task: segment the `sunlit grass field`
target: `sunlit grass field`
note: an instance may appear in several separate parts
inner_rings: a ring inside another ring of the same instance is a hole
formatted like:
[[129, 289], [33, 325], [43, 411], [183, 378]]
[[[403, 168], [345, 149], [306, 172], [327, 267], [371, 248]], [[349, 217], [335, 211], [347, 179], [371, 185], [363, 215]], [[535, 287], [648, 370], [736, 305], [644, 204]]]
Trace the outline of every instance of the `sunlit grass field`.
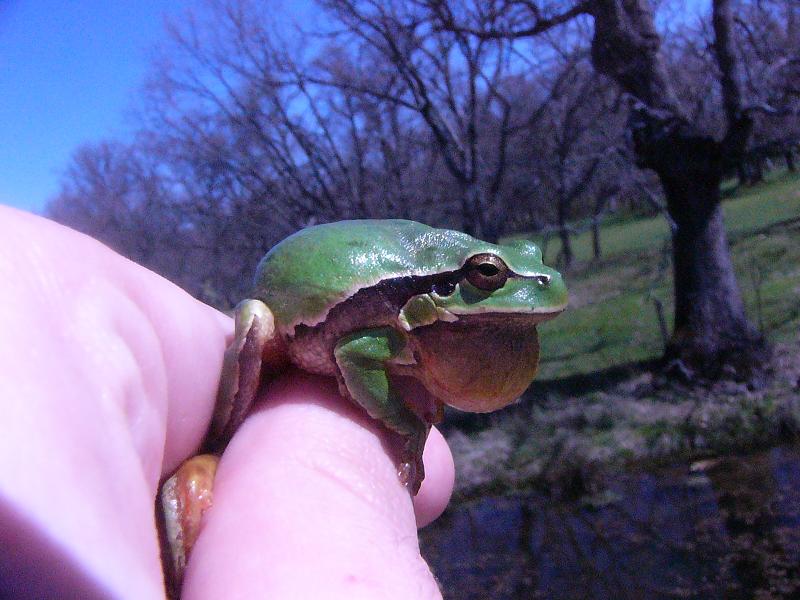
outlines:
[[[665, 346], [657, 315], [656, 302], [662, 302], [668, 332], [672, 326], [672, 281], [668, 225], [661, 216], [610, 223], [601, 230], [602, 260], [592, 264], [591, 233], [574, 236], [575, 267], [565, 274], [571, 295], [571, 307], [562, 317], [541, 326], [542, 360], [539, 379], [550, 379], [591, 372], [660, 356]], [[722, 204], [735, 267], [750, 318], [773, 342], [794, 338], [800, 325], [800, 174], [777, 173], [769, 176], [766, 182], [740, 191]], [[552, 263], [559, 250], [559, 243], [551, 240], [546, 249], [546, 258]]]

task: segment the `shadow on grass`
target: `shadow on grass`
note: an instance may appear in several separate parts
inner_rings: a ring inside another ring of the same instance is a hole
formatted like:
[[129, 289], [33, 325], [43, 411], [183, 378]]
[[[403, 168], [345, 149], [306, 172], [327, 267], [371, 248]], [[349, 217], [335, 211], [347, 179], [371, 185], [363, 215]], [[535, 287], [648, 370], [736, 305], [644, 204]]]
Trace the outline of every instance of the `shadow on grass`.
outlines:
[[663, 366], [663, 359], [659, 357], [651, 359], [620, 364], [589, 373], [577, 374], [557, 379], [534, 381], [522, 397], [522, 402], [536, 402], [536, 398], [547, 394], [578, 395], [606, 390], [624, 381], [629, 380], [643, 373], [657, 371]]
[[[506, 415], [515, 411], [529, 411], [532, 405], [549, 396], [576, 396], [609, 390], [615, 386], [645, 373], [658, 371], [664, 364], [662, 358], [656, 358], [617, 365], [589, 373], [573, 375], [558, 379], [534, 381], [518, 402], [500, 411]], [[473, 433], [489, 427], [498, 413], [470, 413], [447, 408], [446, 419], [436, 427], [445, 432], [456, 429], [468, 433]]]
[[540, 365], [549, 364], [556, 364], [576, 359], [582, 356], [596, 353], [607, 349], [614, 345], [614, 342], [601, 336], [596, 342], [586, 347], [577, 348], [572, 352], [557, 354], [553, 354], [546, 358], [540, 359]]

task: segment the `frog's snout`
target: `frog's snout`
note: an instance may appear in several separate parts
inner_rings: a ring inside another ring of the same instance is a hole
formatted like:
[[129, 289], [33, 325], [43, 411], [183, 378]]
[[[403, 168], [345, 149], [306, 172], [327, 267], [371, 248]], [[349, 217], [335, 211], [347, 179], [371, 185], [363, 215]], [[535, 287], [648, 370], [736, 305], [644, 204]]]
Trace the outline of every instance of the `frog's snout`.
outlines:
[[545, 320], [549, 320], [557, 316], [567, 308], [568, 300], [568, 294], [566, 286], [560, 273], [554, 270], [549, 270], [534, 276], [534, 280], [540, 292], [538, 300], [541, 304], [542, 308], [536, 311], [543, 314]]

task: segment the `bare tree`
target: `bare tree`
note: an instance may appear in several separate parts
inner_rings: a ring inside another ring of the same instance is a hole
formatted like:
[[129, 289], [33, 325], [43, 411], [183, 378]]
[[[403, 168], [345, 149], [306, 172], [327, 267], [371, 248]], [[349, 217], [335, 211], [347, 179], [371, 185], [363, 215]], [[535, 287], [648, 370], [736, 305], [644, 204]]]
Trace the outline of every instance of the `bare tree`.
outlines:
[[[339, 219], [401, 216], [419, 219], [432, 214], [418, 202], [407, 202], [403, 199], [422, 187], [429, 160], [418, 130], [391, 106], [378, 105], [355, 91], [316, 83], [309, 75], [314, 56], [303, 55], [303, 41], [278, 38], [270, 11], [246, 0], [209, 1], [198, 14], [190, 14], [170, 27], [168, 42], [160, 53], [147, 84], [140, 116], [150, 151], [163, 158], [164, 169], [173, 193], [179, 196], [184, 217], [204, 239], [200, 245], [210, 254], [206, 262], [217, 266], [219, 275], [205, 279], [204, 288], [214, 289], [223, 298], [242, 296], [250, 285], [250, 275], [262, 254], [283, 237], [305, 226]], [[332, 69], [334, 52], [330, 52], [328, 66]]]
[[182, 235], [179, 217], [173, 206], [164, 181], [159, 175], [156, 162], [136, 147], [118, 142], [107, 141], [78, 147], [63, 176], [61, 192], [46, 206], [48, 216], [99, 239], [134, 260], [151, 268], [169, 271], [174, 278], [180, 279], [180, 268], [167, 268], [175, 257], [174, 252], [167, 254], [163, 252], [166, 238], [174, 242]]
[[[353, 69], [349, 74], [331, 73], [326, 81], [335, 86], [370, 96], [374, 101], [392, 104], [417, 114], [427, 129], [448, 171], [458, 186], [461, 209], [461, 228], [470, 233], [494, 240], [504, 229], [505, 209], [498, 199], [507, 169], [509, 138], [537, 119], [549, 99], [546, 95], [539, 104], [520, 114], [510, 102], [506, 79], [512, 57], [509, 44], [503, 38], [483, 39], [447, 26], [453, 22], [466, 20], [477, 27], [491, 23], [492, 16], [482, 11], [482, 3], [377, 2], [370, 0], [324, 0], [322, 4], [343, 30], [338, 36], [344, 47], [352, 48], [353, 56], [366, 53], [375, 63], [366, 72]], [[375, 71], [388, 75], [375, 78]]]
[[734, 17], [737, 40], [736, 48], [741, 58], [744, 88], [747, 94], [760, 109], [754, 113], [753, 133], [746, 163], [741, 170], [746, 181], [763, 174], [763, 162], [768, 159], [784, 159], [788, 170], [796, 170], [794, 153], [800, 142], [800, 49], [800, 4], [792, 0], [763, 0], [758, 2], [746, 2]]
[[747, 105], [741, 86], [740, 65], [735, 52], [732, 34], [733, 18], [731, 0], [714, 0], [712, 6], [714, 49], [725, 121], [721, 136], [715, 137], [705, 132], [702, 125], [691, 120], [668, 76], [652, 14], [646, 1], [596, 0], [592, 8], [595, 24], [592, 56], [595, 67], [612, 78], [636, 100], [631, 126], [636, 154], [640, 163], [656, 172], [665, 191], [668, 210], [675, 225], [672, 231], [675, 311], [675, 328], [666, 354], [713, 374], [730, 365], [742, 374], [757, 370], [767, 356], [763, 339], [747, 319], [728, 250], [720, 200], [720, 183], [727, 166], [738, 163], [745, 149], [753, 126], [752, 107]]
[[[682, 23], [664, 35], [658, 33], [648, 0], [472, 0], [463, 4], [441, 0], [324, 0], [331, 17], [313, 34], [278, 37], [271, 12], [248, 0], [210, 0], [196, 13], [190, 13], [170, 29], [170, 40], [154, 69], [143, 99], [141, 129], [131, 144], [103, 144], [77, 153], [53, 212], [74, 223], [80, 213], [86, 226], [142, 262], [171, 257], [159, 270], [183, 279], [189, 288], [220, 305], [244, 293], [257, 258], [278, 239], [308, 224], [342, 218], [400, 216], [459, 227], [490, 239], [511, 229], [559, 223], [566, 261], [570, 254], [570, 220], [591, 217], [595, 225], [614, 197], [623, 205], [632, 196], [630, 178], [620, 181], [628, 156], [620, 133], [625, 114], [636, 162], [656, 173], [664, 191], [673, 234], [676, 324], [668, 355], [711, 370], [757, 367], [765, 355], [763, 342], [747, 320], [727, 250], [719, 196], [720, 178], [740, 161], [753, 137], [767, 131], [773, 108], [797, 119], [797, 14], [789, 0], [737, 0], [741, 11], [733, 14], [733, 0], [713, 0], [711, 18], [697, 25]], [[630, 109], [588, 67], [588, 61], [630, 99]], [[144, 213], [165, 215], [158, 228]], [[154, 241], [174, 244], [162, 253]], [[156, 235], [131, 234], [151, 227]]]
[[[549, 132], [553, 142], [549, 171], [553, 178], [552, 187], [554, 191], [558, 231], [561, 242], [561, 261], [565, 268], [570, 268], [574, 257], [570, 237], [572, 231], [571, 222], [578, 216], [574, 211], [575, 205], [582, 201], [586, 206], [590, 198], [607, 198], [614, 192], [609, 186], [602, 190], [596, 184], [607, 161], [616, 158], [616, 146], [622, 142], [619, 124], [611, 114], [616, 94], [598, 77], [590, 72], [577, 71], [562, 98], [552, 104], [552, 125]], [[599, 213], [602, 208], [596, 205], [594, 212]]]
[[525, 39], [576, 18], [591, 17], [594, 27], [590, 53], [595, 70], [613, 79], [632, 100], [630, 128], [637, 162], [657, 174], [663, 188], [672, 225], [675, 313], [675, 326], [666, 355], [712, 375], [735, 370], [741, 377], [758, 372], [768, 354], [764, 340], [748, 321], [729, 255], [720, 202], [720, 182], [726, 170], [742, 158], [753, 129], [754, 113], [760, 109], [742, 87], [742, 66], [735, 43], [733, 0], [712, 0], [713, 71], [706, 74], [706, 80], [716, 79], [722, 124], [718, 133], [706, 130], [707, 123], [692, 118], [698, 108], [689, 105], [677, 87], [680, 80], [672, 76], [648, 0], [584, 0], [567, 3], [535, 2], [490, 2], [493, 12], [502, 14], [491, 28], [458, 27], [482, 39]]

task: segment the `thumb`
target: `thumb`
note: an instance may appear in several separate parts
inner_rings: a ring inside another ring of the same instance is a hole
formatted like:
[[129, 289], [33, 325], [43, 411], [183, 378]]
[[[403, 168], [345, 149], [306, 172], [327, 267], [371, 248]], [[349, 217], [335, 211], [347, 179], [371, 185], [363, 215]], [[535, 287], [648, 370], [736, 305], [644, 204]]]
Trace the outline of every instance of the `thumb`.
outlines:
[[417, 516], [409, 493], [398, 481], [396, 465], [384, 429], [338, 395], [334, 382], [295, 371], [271, 384], [261, 405], [236, 434], [219, 465], [214, 490], [214, 507], [206, 513], [203, 528], [188, 565], [183, 586], [183, 598], [255, 597], [304, 598], [442, 598], [434, 578], [420, 554], [415, 526], [432, 520], [442, 511], [453, 488], [453, 460], [441, 435], [433, 430], [424, 455], [427, 476], [416, 500]]

